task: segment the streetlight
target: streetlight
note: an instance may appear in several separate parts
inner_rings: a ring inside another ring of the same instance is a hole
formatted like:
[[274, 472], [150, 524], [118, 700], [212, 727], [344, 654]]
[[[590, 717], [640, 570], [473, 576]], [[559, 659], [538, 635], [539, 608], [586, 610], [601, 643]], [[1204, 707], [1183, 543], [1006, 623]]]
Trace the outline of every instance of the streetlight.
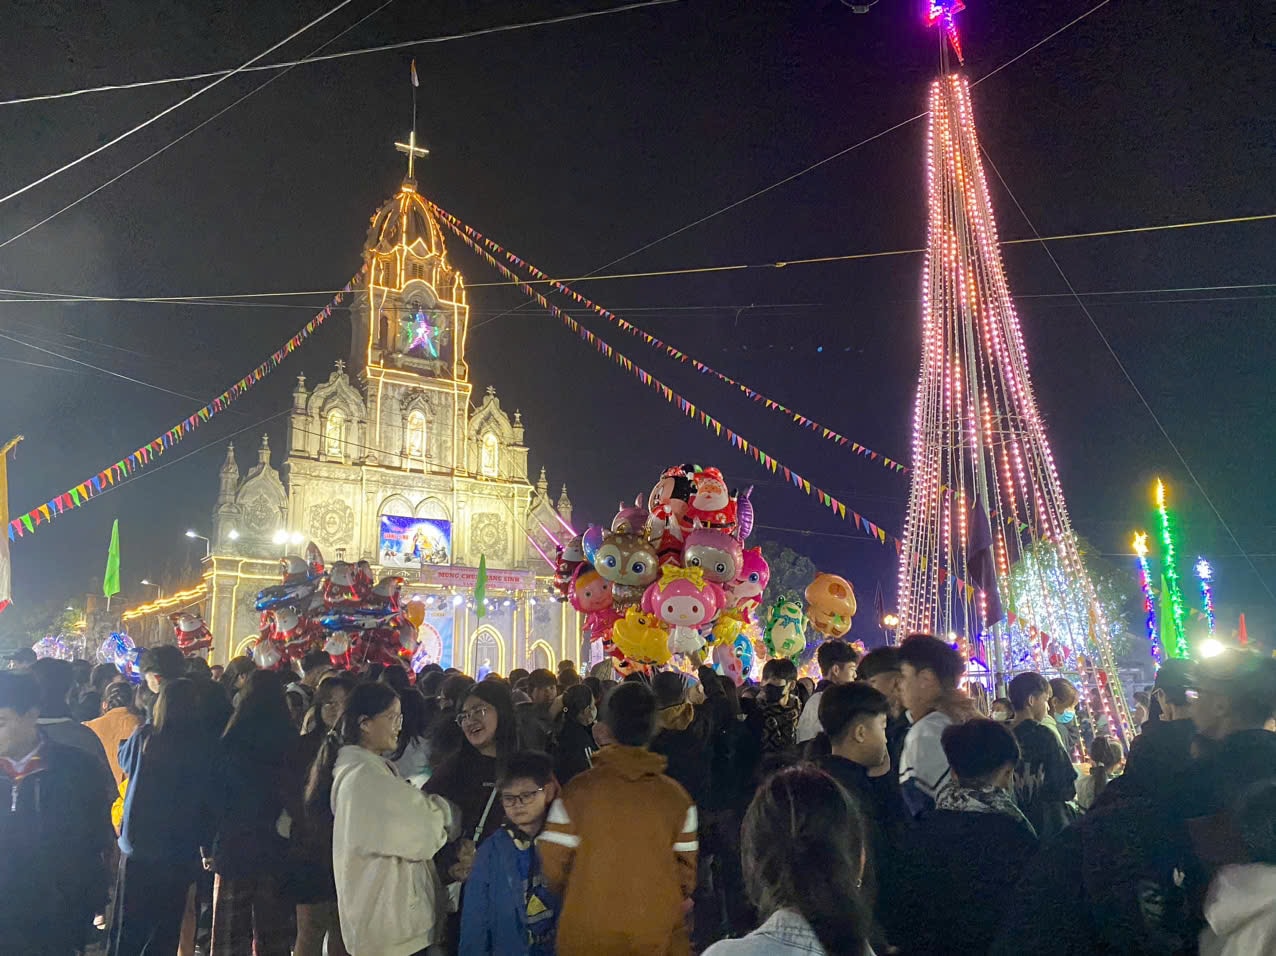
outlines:
[[304, 540], [304, 536], [299, 532], [289, 532], [281, 528], [276, 531], [272, 537], [273, 543], [282, 547], [286, 553], [288, 545], [300, 545]]
[[211, 543], [210, 539], [197, 533], [192, 529], [188, 529], [185, 533], [185, 537], [192, 539], [199, 539], [204, 541], [206, 546], [206, 559], [211, 557]]
[[146, 579], [141, 579], [140, 584], [147, 586], [156, 587], [157, 591], [157, 600], [163, 599], [163, 594], [162, 587], [159, 585]]
[[227, 536], [230, 541], [235, 541], [239, 539], [240, 535], [237, 530], [232, 528], [227, 532]]

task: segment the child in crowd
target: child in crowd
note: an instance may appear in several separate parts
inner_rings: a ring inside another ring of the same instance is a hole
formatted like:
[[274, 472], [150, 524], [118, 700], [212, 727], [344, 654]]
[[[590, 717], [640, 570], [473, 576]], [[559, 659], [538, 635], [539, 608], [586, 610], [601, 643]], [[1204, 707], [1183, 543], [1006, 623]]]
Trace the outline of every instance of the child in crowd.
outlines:
[[1111, 780], [1120, 774], [1125, 761], [1125, 754], [1120, 742], [1110, 737], [1100, 735], [1094, 738], [1090, 747], [1090, 757], [1093, 762], [1088, 774], [1078, 778], [1075, 785], [1077, 805], [1083, 810], [1089, 810], [1097, 799], [1104, 791]]
[[596, 753], [593, 768], [575, 777], [551, 807], [545, 829], [537, 839], [548, 884], [564, 900], [556, 940], [559, 956], [645, 954], [684, 956], [691, 950], [684, 916], [697, 879], [698, 811], [683, 788], [664, 774], [665, 758], [647, 750], [655, 728], [655, 699], [645, 684], [626, 682], [614, 689], [605, 700], [601, 721], [614, 743]]
[[463, 956], [549, 956], [553, 955], [559, 900], [547, 886], [534, 842], [540, 834], [551, 806], [558, 793], [551, 757], [543, 753], [525, 750], [507, 759], [498, 787], [505, 818], [503, 825], [479, 846], [471, 874], [466, 883], [461, 920], [459, 953]]

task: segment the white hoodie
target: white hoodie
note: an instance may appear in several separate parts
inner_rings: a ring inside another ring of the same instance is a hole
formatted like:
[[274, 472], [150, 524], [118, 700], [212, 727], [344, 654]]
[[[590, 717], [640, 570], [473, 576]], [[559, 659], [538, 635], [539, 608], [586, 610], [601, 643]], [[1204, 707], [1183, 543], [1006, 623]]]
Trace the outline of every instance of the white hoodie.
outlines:
[[443, 939], [446, 901], [432, 859], [436, 852], [454, 836], [460, 817], [444, 798], [426, 795], [397, 776], [389, 762], [360, 746], [342, 746], [335, 765], [331, 799], [334, 817], [333, 860], [342, 933], [347, 949], [359, 956], [409, 956]]
[[1201, 932], [1200, 956], [1253, 956], [1276, 953], [1276, 866], [1263, 864], [1227, 865], [1219, 870], [1210, 886], [1204, 909], [1208, 927]]

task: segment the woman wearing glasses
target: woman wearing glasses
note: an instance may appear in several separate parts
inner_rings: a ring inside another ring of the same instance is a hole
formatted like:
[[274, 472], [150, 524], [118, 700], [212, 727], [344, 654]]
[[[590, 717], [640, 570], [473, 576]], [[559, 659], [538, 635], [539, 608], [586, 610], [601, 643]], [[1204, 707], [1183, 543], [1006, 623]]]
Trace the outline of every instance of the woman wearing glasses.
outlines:
[[387, 684], [364, 683], [353, 689], [334, 728], [328, 734], [313, 765], [306, 796], [307, 812], [311, 819], [332, 819], [334, 869], [342, 936], [348, 949], [359, 956], [423, 954], [443, 940], [445, 898], [432, 859], [455, 832], [453, 811], [446, 800], [424, 794], [400, 779], [384, 755], [395, 750], [402, 722], [399, 694]]
[[[437, 767], [425, 787], [426, 792], [444, 797], [460, 809], [461, 838], [443, 849], [437, 859], [439, 870], [449, 884], [450, 908], [453, 913], [459, 912], [461, 886], [468, 877], [473, 866], [477, 845], [506, 821], [497, 786], [500, 764], [519, 749], [516, 720], [510, 690], [502, 682], [488, 681], [474, 685], [456, 713], [455, 720], [464, 736], [460, 749]], [[453, 932], [459, 928], [453, 920]]]

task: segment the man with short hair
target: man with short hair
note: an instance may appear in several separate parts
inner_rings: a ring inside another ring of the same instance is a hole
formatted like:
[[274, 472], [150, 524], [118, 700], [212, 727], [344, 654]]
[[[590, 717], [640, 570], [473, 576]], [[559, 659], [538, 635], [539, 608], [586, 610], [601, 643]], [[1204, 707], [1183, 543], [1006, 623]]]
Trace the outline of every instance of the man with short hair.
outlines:
[[39, 725], [41, 687], [27, 674], [0, 673], [0, 785], [8, 789], [5, 811], [0, 813], [0, 951], [28, 956], [68, 956], [83, 951], [94, 914], [105, 903], [107, 880], [105, 856], [114, 834], [110, 819], [111, 792], [102, 785], [102, 767], [86, 751], [51, 740]]
[[860, 655], [848, 642], [834, 639], [824, 641], [817, 649], [816, 656], [822, 679], [802, 710], [796, 730], [796, 743], [801, 744], [816, 737], [820, 731], [819, 702], [825, 690], [830, 686], [849, 683], [856, 679], [856, 669]]
[[902, 675], [898, 648], [887, 646], [869, 652], [857, 665], [857, 679], [866, 683], [886, 696], [890, 705], [890, 712], [887, 724], [887, 739], [892, 767], [897, 778], [899, 773], [900, 758], [909, 725], [901, 695]]
[[778, 758], [787, 760], [796, 757], [796, 730], [801, 711], [800, 701], [795, 692], [798, 674], [795, 662], [786, 658], [772, 658], [763, 665], [762, 682], [755, 700], [755, 710], [749, 715], [749, 730], [759, 742], [765, 769]]
[[907, 953], [947, 954], [986, 953], [1013, 899], [1018, 878], [1039, 845], [1036, 833], [1016, 804], [1013, 794], [1014, 773], [1021, 754], [1015, 736], [1000, 722], [979, 718], [945, 728], [940, 740], [952, 772], [953, 784], [940, 793], [935, 810], [925, 815], [902, 843], [900, 854], [892, 861], [898, 883], [891, 894], [889, 907], [880, 908], [890, 928], [890, 940]]
[[599, 720], [614, 743], [595, 753], [592, 768], [574, 776], [550, 810], [545, 828], [537, 840], [548, 885], [564, 900], [556, 939], [559, 956], [606, 954], [663, 954], [683, 956], [691, 951], [683, 914], [696, 884], [698, 841], [698, 811], [683, 788], [664, 774], [665, 759], [646, 749], [655, 729], [655, 699], [644, 683], [623, 683], [608, 694]]
[[559, 792], [550, 756], [534, 751], [523, 751], [509, 756], [497, 788], [507, 822], [479, 846], [471, 873], [465, 883], [460, 932], [459, 956], [546, 956], [553, 953], [560, 902], [548, 886], [534, 843]]
[[906, 638], [899, 647], [901, 698], [911, 722], [901, 753], [899, 776], [904, 801], [914, 817], [934, 807], [937, 794], [949, 784], [950, 769], [940, 741], [943, 731], [954, 722], [952, 716], [941, 708], [946, 699], [956, 694], [958, 681], [964, 672], [964, 662], [955, 649], [932, 635], [914, 634]]
[[1016, 714], [1011, 727], [1022, 751], [1015, 773], [1015, 792], [1019, 807], [1042, 841], [1047, 841], [1064, 829], [1075, 816], [1068, 803], [1075, 798], [1076, 771], [1058, 736], [1041, 722], [1048, 713], [1052, 690], [1050, 682], [1039, 673], [1027, 672], [1016, 675], [1008, 684], [1008, 695]]
[[547, 751], [553, 726], [551, 712], [552, 704], [558, 694], [558, 680], [552, 672], [546, 669], [538, 669], [531, 672], [527, 680], [527, 692], [531, 702], [517, 704], [516, 713], [521, 741], [524, 747], [532, 750]]
[[111, 794], [115, 792], [114, 778], [102, 743], [94, 731], [73, 719], [67, 699], [73, 685], [73, 669], [70, 662], [49, 657], [36, 661], [29, 672], [40, 690], [39, 708], [40, 714], [38, 722], [42, 733], [48, 740], [82, 750], [96, 761], [103, 771], [102, 784]]
[[885, 695], [863, 682], [853, 682], [829, 687], [820, 699], [820, 726], [829, 739], [830, 753], [816, 757], [814, 762], [833, 777], [859, 801], [875, 836], [870, 841], [875, 852], [879, 852], [882, 839], [903, 823], [904, 811], [897, 778], [891, 773], [886, 731], [889, 712], [889, 702]]

